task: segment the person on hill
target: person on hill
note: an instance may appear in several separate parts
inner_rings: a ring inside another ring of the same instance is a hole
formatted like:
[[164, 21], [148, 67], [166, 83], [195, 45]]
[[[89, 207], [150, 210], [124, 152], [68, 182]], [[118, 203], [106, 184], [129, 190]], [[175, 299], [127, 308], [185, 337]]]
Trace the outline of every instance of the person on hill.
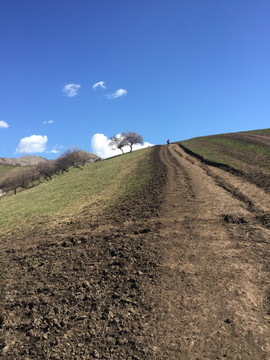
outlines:
[[168, 138], [167, 143], [168, 146], [170, 144], [170, 140]]

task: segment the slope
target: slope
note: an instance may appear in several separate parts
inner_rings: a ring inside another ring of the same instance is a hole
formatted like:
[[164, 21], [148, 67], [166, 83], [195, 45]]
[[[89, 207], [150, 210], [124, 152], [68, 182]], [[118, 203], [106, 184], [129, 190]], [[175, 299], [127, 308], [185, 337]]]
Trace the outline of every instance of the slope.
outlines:
[[[93, 214], [91, 202], [79, 212], [80, 216], [75, 221], [59, 224], [54, 230], [45, 228], [7, 238], [1, 243], [2, 255], [2, 292], [0, 322], [2, 359], [74, 359], [144, 359], [148, 360], [177, 359], [223, 359], [268, 360], [270, 355], [270, 300], [269, 278], [270, 198], [265, 189], [226, 168], [213, 166], [187, 152], [179, 145], [173, 144], [168, 146], [157, 147], [129, 156], [124, 166], [130, 175], [127, 192]], [[131, 170], [132, 156], [136, 159], [139, 154], [148, 154]], [[142, 174], [148, 174], [144, 182], [140, 182]], [[122, 161], [124, 156], [107, 161]], [[121, 191], [123, 186], [127, 182], [120, 182]], [[117, 172], [122, 171], [118, 165]]]
[[180, 144], [191, 154], [196, 156], [205, 162], [212, 164], [220, 165], [221, 168], [225, 168], [237, 175], [244, 176], [246, 180], [254, 183], [269, 192], [270, 190], [270, 129], [264, 129], [260, 130], [257, 130], [245, 132], [234, 133], [215, 135], [195, 138], [181, 142]]
[[[28, 221], [35, 224], [35, 229], [30, 231], [25, 230], [14, 235], [2, 237], [1, 246], [0, 323], [0, 351], [3, 359], [66, 359], [77, 358], [81, 359], [98, 358], [128, 358], [128, 353], [142, 353], [141, 346], [135, 344], [139, 335], [144, 343], [148, 335], [142, 328], [150, 306], [149, 300], [143, 296], [147, 291], [149, 276], [154, 273], [151, 250], [144, 238], [150, 230], [144, 226], [156, 214], [160, 203], [161, 187], [164, 182], [164, 167], [160, 168], [159, 148], [152, 148], [89, 165], [88, 171], [75, 172], [81, 177], [88, 178], [88, 183], [96, 188], [87, 206], [80, 207], [82, 199], [76, 197], [74, 210], [79, 206], [80, 216], [74, 220], [59, 224], [55, 227], [38, 228], [31, 216]], [[28, 200], [33, 206], [37, 192], [33, 189], [24, 193]], [[60, 180], [56, 178], [51, 184], [55, 196], [57, 196], [56, 186]], [[71, 184], [74, 174], [67, 175], [69, 190], [74, 190]], [[91, 187], [87, 186], [84, 190], [85, 197]], [[92, 171], [98, 175], [94, 178], [91, 177]], [[80, 180], [80, 186], [85, 187], [84, 181]], [[20, 193], [20, 197], [12, 197], [24, 201]], [[38, 186], [40, 192], [47, 192]]]
[[[152, 149], [147, 149], [144, 151], [139, 151], [127, 154], [110, 160], [102, 161], [87, 165], [82, 170], [75, 168], [71, 168], [68, 174], [60, 176], [55, 175], [52, 181], [43, 181], [43, 183], [28, 190], [21, 192], [15, 196], [11, 193], [6, 195], [1, 198], [0, 207], [0, 238], [12, 234], [29, 235], [29, 232], [54, 229], [59, 226], [65, 226], [67, 223], [79, 221], [83, 216], [84, 211], [94, 215], [115, 202], [117, 198], [123, 196], [133, 187], [140, 187], [150, 178], [149, 157]], [[138, 167], [142, 169], [136, 171]]]
[[269, 287], [270, 279], [269, 273], [270, 215], [270, 196], [262, 189], [224, 170], [203, 163], [176, 145], [161, 148], [161, 157], [168, 169], [168, 180], [165, 191], [166, 200], [162, 206], [159, 217], [160, 224], [159, 239], [156, 244], [156, 252], [163, 255], [158, 271], [159, 281], [154, 293], [156, 297], [155, 321], [153, 323], [155, 343], [153, 359], [265, 359], [270, 357], [270, 329], [269, 325], [270, 315]]

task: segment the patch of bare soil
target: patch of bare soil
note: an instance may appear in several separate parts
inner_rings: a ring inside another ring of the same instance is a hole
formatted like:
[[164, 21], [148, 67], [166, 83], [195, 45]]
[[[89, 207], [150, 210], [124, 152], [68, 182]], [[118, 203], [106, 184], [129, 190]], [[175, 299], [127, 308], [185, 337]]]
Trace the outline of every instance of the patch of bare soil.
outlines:
[[154, 178], [142, 193], [133, 195], [115, 206], [98, 218], [92, 220], [86, 213], [79, 223], [70, 223], [62, 232], [48, 235], [38, 234], [34, 237], [2, 242], [1, 251], [0, 335], [0, 359], [145, 359], [152, 358], [152, 351], [149, 345], [153, 336], [148, 324], [154, 304], [152, 298], [148, 294], [148, 289], [155, 286], [157, 261], [160, 256], [153, 251], [152, 244], [157, 237], [157, 222], [151, 219], [156, 218], [162, 199], [162, 188], [166, 181], [166, 169], [159, 159], [158, 147], [152, 158], [154, 170]]
[[0, 356], [4, 359], [181, 359], [234, 359], [270, 360], [270, 308], [269, 269], [270, 223], [269, 195], [257, 186], [224, 170], [203, 163], [185, 152], [177, 144], [156, 148], [153, 158], [154, 176], [148, 187], [140, 195], [136, 194], [96, 219], [91, 219], [86, 215], [79, 224], [71, 224], [61, 233], [43, 235], [37, 234], [36, 238], [24, 239], [24, 244], [14, 241], [2, 246], [1, 261]]
[[223, 170], [204, 164], [187, 154], [177, 145], [162, 148], [161, 157], [168, 170], [168, 179], [164, 204], [160, 213], [161, 226], [158, 247], [163, 254], [163, 262], [158, 270], [159, 305], [156, 310], [157, 316], [155, 327], [156, 351], [156, 359], [270, 359], [270, 339], [269, 256], [270, 245], [269, 216], [270, 197], [261, 189]]

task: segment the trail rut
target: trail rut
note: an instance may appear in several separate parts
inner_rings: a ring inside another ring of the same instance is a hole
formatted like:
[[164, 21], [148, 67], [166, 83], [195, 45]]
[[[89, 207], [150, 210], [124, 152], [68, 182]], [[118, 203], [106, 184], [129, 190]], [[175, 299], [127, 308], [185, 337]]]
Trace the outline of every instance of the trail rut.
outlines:
[[153, 178], [144, 191], [131, 197], [95, 219], [85, 212], [79, 223], [70, 225], [55, 231], [1, 242], [0, 327], [0, 356], [4, 359], [67, 360], [71, 359], [144, 360], [270, 360], [270, 247], [270, 196], [260, 188], [224, 170], [201, 163], [198, 159], [186, 153], [177, 144], [155, 147], [151, 160], [153, 165]]
[[159, 306], [160, 320], [155, 326], [157, 340], [157, 359], [270, 359], [269, 299], [267, 293], [269, 285], [269, 253], [270, 231], [259, 221], [261, 215], [269, 212], [269, 196], [256, 187], [224, 171], [203, 165], [196, 159], [189, 156], [175, 144], [161, 149], [161, 158], [168, 168], [168, 180], [165, 192], [165, 200], [159, 217], [161, 224], [159, 248], [163, 253], [164, 262], [159, 270], [160, 281], [159, 285], [160, 297]]

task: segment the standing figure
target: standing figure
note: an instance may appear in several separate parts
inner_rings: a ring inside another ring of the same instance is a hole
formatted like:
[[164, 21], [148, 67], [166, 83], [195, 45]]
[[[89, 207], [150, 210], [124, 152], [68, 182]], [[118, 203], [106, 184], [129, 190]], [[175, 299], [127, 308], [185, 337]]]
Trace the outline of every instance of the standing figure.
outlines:
[[170, 141], [168, 138], [167, 143], [168, 146], [170, 142]]

